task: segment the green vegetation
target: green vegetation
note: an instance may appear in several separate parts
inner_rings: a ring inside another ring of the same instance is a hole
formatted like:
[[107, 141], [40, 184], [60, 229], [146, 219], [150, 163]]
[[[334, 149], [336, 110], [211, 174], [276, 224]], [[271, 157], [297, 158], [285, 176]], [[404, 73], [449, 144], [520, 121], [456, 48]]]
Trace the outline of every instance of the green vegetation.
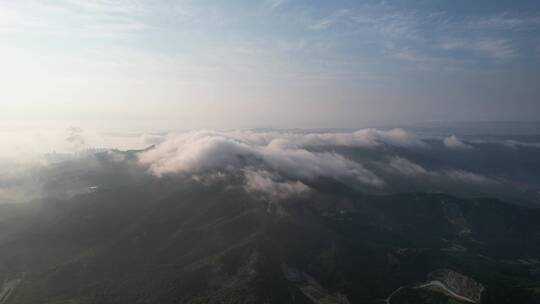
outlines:
[[[255, 199], [240, 188], [223, 189], [220, 185], [205, 186], [190, 180], [147, 183], [144, 187], [103, 190], [77, 196], [67, 201], [44, 201], [32, 208], [4, 207], [0, 225], [6, 228], [0, 243], [0, 274], [4, 280], [20, 278], [21, 282], [3, 304], [54, 303], [299, 303], [377, 303], [401, 286], [406, 286], [393, 296], [391, 303], [464, 303], [434, 288], [411, 288], [429, 280], [429, 274], [438, 269], [451, 269], [483, 285], [482, 303], [540, 303], [540, 211], [525, 208], [490, 199], [467, 200], [439, 194], [413, 193], [384, 196], [368, 196], [338, 184], [325, 181], [310, 186], [320, 190], [307, 197], [278, 203]], [[295, 269], [287, 275], [282, 265]]]

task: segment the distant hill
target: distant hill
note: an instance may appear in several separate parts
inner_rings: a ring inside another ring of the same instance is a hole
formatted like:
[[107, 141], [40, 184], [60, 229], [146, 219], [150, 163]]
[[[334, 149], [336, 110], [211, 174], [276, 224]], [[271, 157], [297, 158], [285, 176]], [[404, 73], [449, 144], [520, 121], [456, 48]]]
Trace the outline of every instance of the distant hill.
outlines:
[[204, 185], [194, 181], [163, 179], [146, 183], [143, 187], [129, 187], [112, 190], [103, 189], [79, 195], [65, 201], [48, 200], [30, 208], [23, 205], [0, 205], [0, 275], [2, 304], [33, 303], [383, 303], [391, 296], [390, 303], [468, 303], [467, 299], [483, 303], [540, 303], [540, 210], [524, 208], [493, 199], [463, 199], [442, 194], [409, 193], [381, 196], [366, 195], [337, 182], [321, 180], [310, 185], [315, 190], [309, 196], [278, 202], [257, 199], [238, 188], [221, 185]]

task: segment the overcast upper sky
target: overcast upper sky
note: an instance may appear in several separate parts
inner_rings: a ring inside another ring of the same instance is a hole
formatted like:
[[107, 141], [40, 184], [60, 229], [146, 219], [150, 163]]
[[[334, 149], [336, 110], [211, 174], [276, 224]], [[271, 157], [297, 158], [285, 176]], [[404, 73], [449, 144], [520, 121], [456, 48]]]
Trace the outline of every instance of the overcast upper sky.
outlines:
[[174, 120], [179, 127], [355, 127], [384, 122], [421, 122], [437, 120], [540, 120], [540, 1], [457, 0], [453, 1], [342, 1], [294, 0], [243, 1], [175, 0], [166, 1], [60, 0], [0, 0], [0, 119], [27, 120], [32, 119], [101, 120]]

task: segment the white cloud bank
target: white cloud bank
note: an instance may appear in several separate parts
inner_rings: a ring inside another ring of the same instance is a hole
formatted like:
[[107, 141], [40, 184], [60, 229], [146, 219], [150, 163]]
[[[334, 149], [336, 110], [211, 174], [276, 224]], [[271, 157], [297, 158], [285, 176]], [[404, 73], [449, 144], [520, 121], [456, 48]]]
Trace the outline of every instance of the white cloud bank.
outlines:
[[[481, 175], [465, 163], [461, 165], [429, 162], [430, 157], [422, 158], [441, 151], [432, 149], [432, 140], [423, 141], [415, 135], [401, 129], [384, 130], [366, 129], [350, 132], [340, 132], [308, 133], [300, 131], [194, 131], [174, 134], [160, 133], [119, 132], [113, 133], [75, 127], [71, 128], [33, 129], [18, 129], [0, 128], [1, 144], [5, 145], [0, 154], [0, 202], [25, 201], [40, 196], [47, 174], [52, 174], [62, 167], [56, 167], [58, 162], [81, 160], [79, 170], [101, 170], [92, 152], [115, 148], [139, 150], [137, 167], [121, 153], [109, 152], [109, 160], [121, 163], [146, 179], [146, 171], [157, 177], [181, 175], [205, 183], [231, 181], [254, 195], [278, 200], [310, 194], [325, 179], [337, 180], [366, 191], [374, 190], [378, 192], [406, 191], [409, 185], [429, 190], [472, 188], [477, 189], [495, 188], [507, 184], [508, 178], [504, 176]], [[508, 140], [504, 141], [485, 141], [471, 140], [464, 142], [454, 135], [446, 138], [437, 137], [447, 149], [455, 151], [474, 148], [476, 152], [482, 152], [482, 143], [497, 144], [510, 148], [532, 147], [537, 148], [537, 143], [526, 143]]]
[[414, 135], [400, 129], [385, 131], [373, 129], [365, 129], [348, 133], [298, 133], [242, 131], [219, 132], [209, 131], [197, 131], [171, 135], [152, 149], [139, 154], [139, 162], [148, 168], [151, 173], [159, 177], [166, 175], [185, 174], [197, 174], [214, 171], [235, 172], [243, 171], [246, 182], [245, 188], [249, 191], [262, 192], [282, 198], [306, 192], [308, 188], [302, 181], [310, 181], [323, 177], [355, 181], [364, 186], [379, 188], [384, 186], [384, 181], [361, 164], [332, 151], [313, 151], [308, 148], [325, 147], [350, 147], [375, 148], [386, 145], [414, 148], [425, 147], [424, 143]]
[[[244, 187], [248, 192], [267, 195], [275, 199], [283, 199], [304, 194], [310, 191], [309, 184], [320, 178], [329, 178], [355, 184], [365, 188], [382, 190], [389, 186], [381, 176], [389, 175], [430, 181], [441, 184], [455, 183], [493, 184], [497, 181], [472, 172], [456, 169], [447, 169], [429, 170], [402, 157], [392, 156], [385, 161], [375, 161], [368, 157], [364, 163], [350, 159], [334, 150], [339, 147], [354, 147], [373, 151], [388, 146], [412, 149], [424, 149], [429, 146], [413, 134], [400, 129], [385, 131], [374, 129], [364, 129], [355, 132], [317, 133], [301, 133], [269, 131], [231, 131], [227, 132], [205, 131], [197, 131], [168, 135], [152, 149], [139, 153], [139, 163], [147, 167], [149, 172], [158, 177], [169, 175], [202, 176], [219, 172], [243, 177]], [[445, 146], [450, 149], [470, 149], [471, 147], [454, 136], [443, 139]]]
[[457, 169], [433, 170], [429, 170], [411, 161], [399, 156], [391, 157], [388, 162], [382, 163], [379, 165], [386, 171], [408, 177], [417, 178], [426, 178], [435, 181], [439, 181], [443, 184], [447, 182], [467, 183], [474, 184], [493, 185], [498, 183], [496, 180], [468, 171]]
[[244, 172], [246, 181], [245, 188], [248, 192], [259, 193], [269, 196], [270, 198], [283, 199], [296, 196], [300, 196], [310, 191], [310, 188], [300, 181], [278, 181], [279, 177], [267, 171], [265, 171], [246, 169]]

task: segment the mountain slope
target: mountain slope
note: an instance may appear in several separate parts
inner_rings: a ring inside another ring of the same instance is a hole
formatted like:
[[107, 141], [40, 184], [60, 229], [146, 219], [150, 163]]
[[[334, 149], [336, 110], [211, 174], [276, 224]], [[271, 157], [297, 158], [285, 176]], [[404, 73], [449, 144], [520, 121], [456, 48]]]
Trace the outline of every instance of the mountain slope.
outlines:
[[[540, 211], [519, 207], [491, 199], [463, 199], [441, 194], [414, 193], [379, 196], [365, 195], [338, 183], [321, 180], [309, 186], [315, 190], [310, 195], [279, 202], [253, 197], [240, 188], [220, 184], [206, 185], [193, 181], [161, 181], [144, 184], [140, 187], [98, 191], [77, 196], [67, 201], [49, 201], [17, 213], [18, 223], [3, 218], [0, 223], [11, 229], [0, 244], [0, 281], [21, 280], [2, 304], [28, 303], [374, 303], [386, 298], [400, 286], [417, 286], [432, 280], [429, 274], [449, 268], [486, 287], [481, 296], [482, 303], [540, 303], [537, 291], [540, 286]], [[456, 301], [440, 290], [405, 288], [392, 299], [392, 303], [429, 303], [436, 298], [449, 303]], [[458, 294], [471, 295], [472, 290], [463, 289]]]

